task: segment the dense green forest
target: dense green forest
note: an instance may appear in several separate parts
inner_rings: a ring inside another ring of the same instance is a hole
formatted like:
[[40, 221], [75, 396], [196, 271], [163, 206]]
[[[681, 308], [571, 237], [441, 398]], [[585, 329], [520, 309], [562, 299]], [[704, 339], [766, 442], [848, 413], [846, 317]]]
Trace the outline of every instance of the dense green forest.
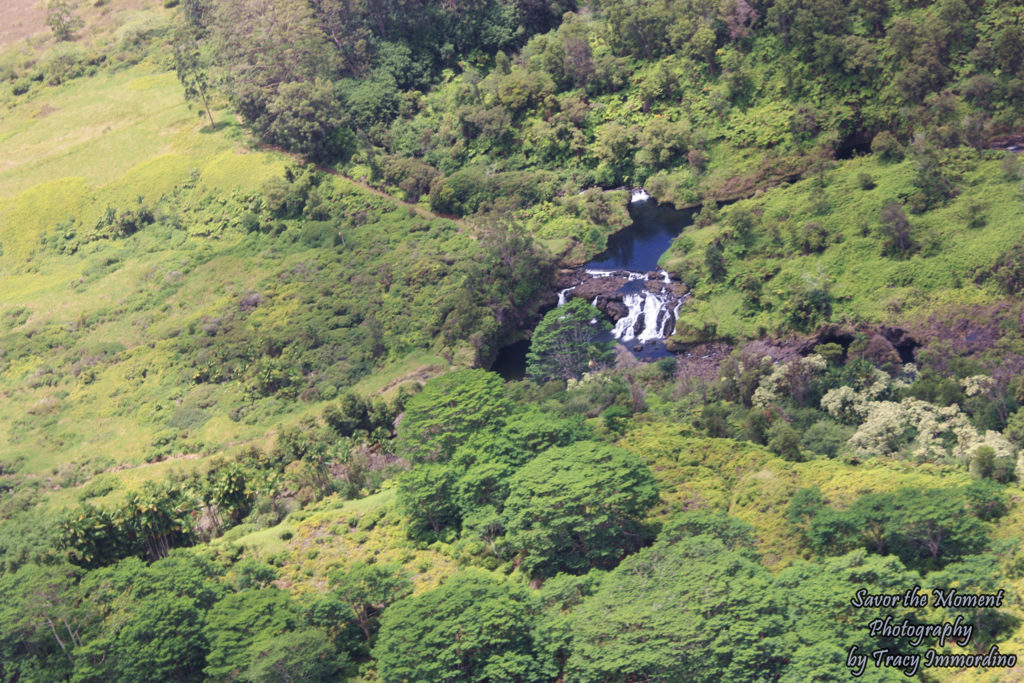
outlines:
[[[1024, 681], [1024, 495], [1024, 170], [1024, 6], [1012, 0], [470, 0], [438, 3], [417, 0], [12, 0], [0, 38], [0, 669], [2, 681], [649, 681]], [[555, 308], [555, 280], [603, 250], [608, 236], [630, 224], [629, 190], [642, 186], [657, 202], [697, 212], [658, 263], [690, 292], [661, 359], [642, 363], [607, 337], [610, 321], [582, 297]], [[502, 346], [529, 339], [524, 380], [488, 371]]]

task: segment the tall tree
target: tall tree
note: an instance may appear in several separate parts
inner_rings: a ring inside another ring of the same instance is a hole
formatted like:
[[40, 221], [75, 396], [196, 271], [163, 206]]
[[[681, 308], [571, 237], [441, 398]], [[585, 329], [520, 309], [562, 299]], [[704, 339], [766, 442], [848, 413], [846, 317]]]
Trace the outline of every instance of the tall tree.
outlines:
[[256, 133], [271, 143], [282, 144], [297, 152], [324, 160], [336, 153], [340, 126], [340, 106], [324, 83], [337, 76], [339, 71], [339, 58], [317, 21], [309, 4], [304, 0], [225, 0], [216, 5], [213, 42], [218, 63], [223, 67], [227, 93], [243, 118], [252, 125]]
[[534, 622], [539, 610], [534, 597], [525, 587], [480, 570], [470, 570], [451, 577], [437, 589], [401, 601], [388, 608], [383, 615], [379, 639], [373, 652], [381, 679], [387, 681], [496, 681], [521, 682], [554, 679], [553, 672], [534, 639]]
[[520, 556], [523, 569], [534, 575], [550, 576], [560, 572], [582, 573], [594, 567], [607, 568], [614, 566], [623, 556], [640, 548], [650, 539], [643, 521], [645, 513], [658, 499], [658, 490], [651, 472], [643, 461], [626, 451], [602, 443], [581, 441], [564, 447], [551, 448], [524, 466], [511, 478], [504, 511], [508, 546]]
[[178, 28], [175, 32], [173, 44], [176, 74], [184, 89], [184, 95], [187, 102], [200, 101], [209, 118], [212, 129], [215, 125], [209, 105], [208, 95], [209, 85], [206, 72], [200, 61], [200, 55], [196, 37], [193, 31], [186, 28]]
[[205, 675], [216, 680], [237, 680], [237, 672], [244, 671], [250, 664], [249, 649], [257, 639], [268, 636], [273, 638], [294, 630], [299, 625], [299, 611], [287, 592], [276, 588], [261, 588], [230, 594], [212, 606], [204, 619], [209, 642], [209, 652], [206, 658]]
[[396, 450], [399, 454], [416, 462], [447, 459], [464, 440], [475, 432], [487, 432], [499, 429], [510, 411], [510, 405], [505, 397], [504, 385], [498, 375], [481, 370], [459, 370], [428, 381], [422, 392], [410, 398], [405, 408], [405, 413], [399, 426]]
[[709, 682], [725, 680], [761, 681], [776, 680], [784, 665], [784, 635], [787, 627], [781, 595], [772, 589], [772, 575], [756, 562], [727, 548], [715, 537], [703, 535], [682, 538], [674, 543], [659, 543], [628, 558], [604, 579], [596, 593], [570, 614], [568, 626], [572, 635], [571, 655], [566, 663], [566, 680], [586, 682], [609, 681], [681, 681]]
[[85, 642], [76, 652], [74, 681], [123, 681], [150, 680], [199, 681], [209, 647], [204, 625], [206, 612], [224, 592], [219, 580], [220, 570], [209, 561], [185, 550], [175, 550], [166, 558], [148, 565], [135, 558], [126, 559], [113, 566], [89, 572], [79, 589], [83, 599], [94, 606], [103, 618], [101, 631]]
[[49, 0], [47, 7], [47, 24], [53, 32], [55, 38], [59, 41], [69, 41], [75, 39], [75, 32], [84, 27], [84, 21], [74, 13], [75, 5], [67, 0]]
[[534, 330], [530, 351], [527, 356], [527, 375], [536, 381], [541, 382], [557, 379], [577, 379], [589, 369], [595, 369], [611, 362], [614, 356], [612, 341], [602, 339], [612, 327], [600, 311], [580, 298], [573, 298], [565, 305], [549, 311]]
[[339, 570], [332, 572], [329, 579], [332, 593], [351, 609], [351, 617], [368, 641], [377, 629], [379, 616], [386, 606], [410, 593], [413, 585], [400, 564], [367, 564], [363, 562], [357, 562], [346, 570]]

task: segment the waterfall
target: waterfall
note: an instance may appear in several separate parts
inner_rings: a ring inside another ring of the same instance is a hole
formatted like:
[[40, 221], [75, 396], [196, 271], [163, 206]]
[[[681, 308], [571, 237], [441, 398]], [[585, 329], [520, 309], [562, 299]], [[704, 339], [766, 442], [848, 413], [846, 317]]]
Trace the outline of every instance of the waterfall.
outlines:
[[685, 227], [691, 224], [696, 209], [676, 210], [668, 206], [662, 206], [641, 186], [628, 187], [628, 211], [633, 224], [608, 237], [605, 250], [574, 272], [561, 274], [559, 288], [575, 283], [575, 287], [558, 291], [558, 305], [563, 305], [574, 296], [597, 305], [614, 323], [610, 335], [623, 344], [640, 360], [653, 360], [668, 353], [665, 341], [672, 334], [686, 298], [686, 286], [660, 266], [659, 261]]
[[638, 294], [628, 294], [623, 296], [623, 302], [627, 307], [628, 310], [627, 315], [619, 319], [616, 323], [612, 331], [612, 335], [617, 339], [624, 341], [628, 341], [634, 337], [634, 330], [637, 322], [642, 310], [641, 305], [642, 297]]
[[616, 271], [612, 270], [585, 269], [584, 272], [587, 275], [594, 278], [598, 278], [609, 277], [615, 274]]
[[[615, 323], [611, 333], [614, 338], [624, 343], [634, 341], [641, 344], [662, 340], [671, 335], [683, 303], [688, 296], [679, 297], [670, 290], [671, 280], [668, 273], [662, 269], [657, 270], [659, 277], [649, 273], [620, 270], [584, 269], [585, 278], [583, 283], [558, 291], [558, 307], [567, 304], [570, 292], [579, 288], [585, 290], [586, 279], [596, 279], [614, 277], [625, 281], [618, 290], [622, 295], [622, 303], [628, 312]], [[649, 289], [650, 283], [660, 283], [660, 292]], [[596, 307], [601, 294], [594, 296], [590, 304]]]
[[637, 293], [624, 294], [623, 303], [627, 308], [627, 314], [617, 322], [612, 331], [613, 337], [624, 342], [636, 340], [642, 343], [663, 339], [671, 333], [682, 302], [680, 301], [673, 307], [675, 297], [663, 287], [660, 292], [656, 293], [645, 290]]

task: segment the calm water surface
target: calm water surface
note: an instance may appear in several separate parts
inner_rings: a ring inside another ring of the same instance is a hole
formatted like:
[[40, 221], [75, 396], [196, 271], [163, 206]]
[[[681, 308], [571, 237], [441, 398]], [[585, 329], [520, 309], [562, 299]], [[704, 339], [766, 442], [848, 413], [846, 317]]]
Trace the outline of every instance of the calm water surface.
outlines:
[[609, 237], [606, 250], [586, 264], [585, 268], [608, 270], [620, 269], [642, 272], [658, 270], [658, 260], [669, 248], [672, 242], [692, 221], [700, 207], [677, 210], [670, 205], [660, 206], [653, 200], [628, 204], [628, 209], [633, 221], [631, 225]]

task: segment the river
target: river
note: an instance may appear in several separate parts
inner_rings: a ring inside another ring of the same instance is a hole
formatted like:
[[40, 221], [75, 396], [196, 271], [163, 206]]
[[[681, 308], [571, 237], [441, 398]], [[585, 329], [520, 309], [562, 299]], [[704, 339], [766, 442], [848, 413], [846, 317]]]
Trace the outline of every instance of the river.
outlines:
[[[611, 335], [641, 360], [652, 360], [669, 355], [663, 340], [673, 333], [678, 312], [686, 297], [684, 284], [671, 280], [669, 274], [659, 268], [658, 260], [669, 248], [674, 240], [693, 220], [698, 208], [677, 210], [670, 206], [659, 205], [642, 190], [634, 190], [628, 209], [633, 223], [609, 237], [605, 250], [572, 274], [571, 286], [558, 288], [558, 305], [562, 305], [574, 296], [584, 297], [603, 311], [615, 323]], [[508, 380], [523, 379], [527, 342], [521, 341], [503, 347], [499, 352], [492, 368]]]

